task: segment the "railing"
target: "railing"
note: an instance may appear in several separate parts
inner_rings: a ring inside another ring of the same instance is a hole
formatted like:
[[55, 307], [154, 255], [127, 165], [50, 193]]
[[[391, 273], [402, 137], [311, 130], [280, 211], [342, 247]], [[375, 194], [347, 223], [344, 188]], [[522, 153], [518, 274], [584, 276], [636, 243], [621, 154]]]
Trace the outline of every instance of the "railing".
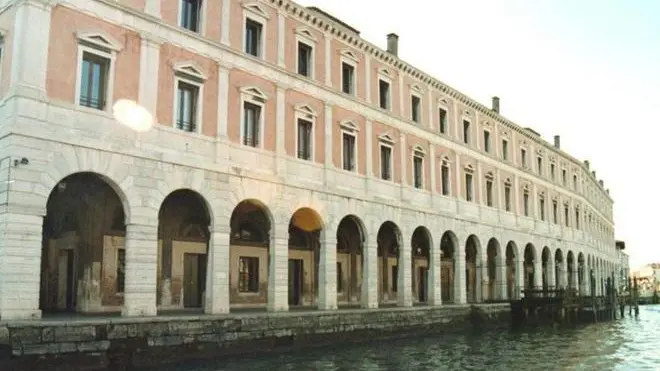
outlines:
[[81, 95], [79, 98], [80, 103], [78, 103], [82, 106], [98, 109], [99, 110], [103, 110], [105, 106], [105, 102], [103, 99], [99, 99], [84, 95]]

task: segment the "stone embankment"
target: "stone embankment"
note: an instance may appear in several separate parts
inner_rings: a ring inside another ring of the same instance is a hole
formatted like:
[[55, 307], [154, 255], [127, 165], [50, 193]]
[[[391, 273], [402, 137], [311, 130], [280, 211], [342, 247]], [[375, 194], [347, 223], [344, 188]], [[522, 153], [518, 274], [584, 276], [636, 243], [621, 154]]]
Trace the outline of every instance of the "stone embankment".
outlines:
[[114, 370], [183, 361], [189, 359], [212, 358], [230, 354], [264, 352], [341, 343], [365, 341], [376, 338], [384, 338], [453, 331], [467, 331], [476, 327], [509, 325], [510, 319], [509, 304], [495, 305], [398, 308], [370, 310], [344, 310], [329, 312], [303, 312], [234, 314], [219, 316], [167, 316], [151, 318], [101, 318], [48, 320], [0, 323], [0, 370], [97, 370], [110, 369]]

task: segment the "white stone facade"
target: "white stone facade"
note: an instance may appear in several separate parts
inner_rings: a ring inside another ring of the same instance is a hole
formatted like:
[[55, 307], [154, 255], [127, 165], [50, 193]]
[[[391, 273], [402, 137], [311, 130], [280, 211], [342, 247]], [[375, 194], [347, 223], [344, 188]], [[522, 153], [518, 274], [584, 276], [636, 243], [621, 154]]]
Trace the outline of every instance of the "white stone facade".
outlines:
[[[486, 206], [485, 201], [469, 202], [458, 196], [444, 196], [434, 191], [436, 182], [435, 164], [431, 164], [430, 191], [417, 189], [408, 184], [387, 184], [377, 179], [370, 169], [365, 176], [336, 169], [327, 157], [324, 164], [306, 164], [283, 153], [283, 141], [274, 152], [247, 148], [227, 139], [228, 111], [226, 104], [203, 108], [219, 112], [216, 137], [183, 132], [162, 124], [141, 135], [118, 125], [109, 112], [95, 111], [48, 97], [47, 79], [50, 18], [54, 6], [68, 6], [141, 33], [144, 39], [139, 69], [146, 71], [158, 70], [158, 44], [167, 41], [213, 58], [221, 65], [218, 76], [219, 97], [228, 96], [228, 69], [237, 68], [270, 80], [281, 89], [302, 89], [325, 102], [325, 143], [332, 143], [332, 106], [340, 106], [362, 114], [369, 121], [376, 120], [477, 159], [479, 174], [484, 163], [513, 173], [515, 185], [526, 172], [459, 143], [424, 132], [403, 121], [331, 91], [327, 87], [301, 79], [267, 63], [247, 58], [221, 44], [214, 44], [173, 27], [147, 14], [160, 14], [158, 2], [148, 1], [144, 12], [137, 12], [119, 2], [80, 0], [44, 1], [16, 1], [7, 12], [12, 13], [12, 28], [4, 31], [13, 46], [10, 70], [6, 95], [0, 105], [0, 146], [2, 150], [0, 192], [0, 320], [40, 318], [39, 289], [42, 243], [42, 222], [51, 190], [66, 176], [80, 172], [99, 173], [116, 191], [124, 206], [126, 221], [126, 288], [122, 313], [126, 316], [152, 316], [157, 314], [156, 293], [157, 234], [159, 209], [166, 196], [179, 189], [190, 189], [204, 196], [211, 214], [211, 221], [205, 313], [229, 313], [229, 219], [236, 204], [246, 199], [258, 200], [266, 206], [272, 219], [270, 258], [268, 309], [274, 311], [287, 310], [287, 227], [294, 212], [303, 206], [317, 211], [323, 222], [318, 308], [325, 310], [337, 309], [335, 233], [341, 219], [352, 214], [362, 222], [365, 234], [363, 245], [362, 307], [378, 307], [377, 245], [376, 238], [380, 224], [392, 220], [400, 229], [402, 246], [409, 247], [413, 231], [421, 225], [431, 233], [429, 305], [441, 305], [440, 239], [449, 230], [456, 238], [455, 304], [467, 303], [465, 276], [465, 246], [470, 235], [477, 238], [477, 268], [486, 271], [486, 246], [491, 239], [498, 241], [499, 299], [505, 298], [505, 248], [510, 241], [515, 244], [516, 288], [523, 286], [523, 255], [526, 244], [534, 245], [534, 271], [540, 272], [543, 249], [547, 246], [553, 258], [559, 249], [563, 259], [556, 269], [548, 269], [548, 281], [553, 282], [558, 271], [560, 286], [568, 286], [566, 259], [570, 251], [576, 260], [580, 254], [600, 281], [623, 267], [612, 236], [603, 229], [566, 226], [520, 214], [517, 190], [514, 211]], [[560, 190], [599, 214], [612, 232], [611, 200], [584, 166], [557, 149], [556, 156], [564, 156], [581, 168], [598, 198], [564, 189]], [[401, 248], [398, 305], [412, 306], [410, 248]], [[157, 82], [144, 73], [139, 81], [139, 102], [154, 112], [159, 98]], [[538, 183], [552, 189], [561, 188], [539, 178]], [[479, 292], [487, 281], [487, 274], [480, 274]], [[274, 124], [283, 129], [283, 115], [277, 115]], [[284, 93], [271, 98], [284, 106]], [[541, 286], [541, 274], [534, 274], [534, 286]], [[475, 103], [474, 115], [487, 117]], [[576, 269], [572, 273], [573, 288], [578, 281]], [[367, 169], [376, 161], [367, 154]], [[456, 178], [455, 188], [461, 190], [461, 177]], [[406, 169], [406, 156], [401, 156], [402, 169]], [[539, 140], [538, 147], [553, 150]]]

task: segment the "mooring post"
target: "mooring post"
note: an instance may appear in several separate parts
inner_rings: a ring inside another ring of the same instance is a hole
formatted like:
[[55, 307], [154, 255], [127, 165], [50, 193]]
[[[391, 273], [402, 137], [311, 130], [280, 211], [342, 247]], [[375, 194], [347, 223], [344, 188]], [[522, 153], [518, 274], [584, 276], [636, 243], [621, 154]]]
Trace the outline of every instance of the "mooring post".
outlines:
[[633, 291], [632, 278], [628, 277], [628, 298], [629, 312], [629, 316], [631, 316], [632, 318], [633, 302]]
[[596, 286], [596, 279], [593, 271], [591, 271], [590, 277], [590, 281], [591, 291], [590, 289], [592, 306], [593, 316], [593, 323], [597, 322], [597, 308], [595, 292]]
[[637, 277], [635, 277], [633, 281], [634, 283], [634, 301], [635, 309], [634, 307], [635, 313], [635, 317], [638, 317], [639, 315], [639, 301], [638, 303], [639, 296], [637, 280]]

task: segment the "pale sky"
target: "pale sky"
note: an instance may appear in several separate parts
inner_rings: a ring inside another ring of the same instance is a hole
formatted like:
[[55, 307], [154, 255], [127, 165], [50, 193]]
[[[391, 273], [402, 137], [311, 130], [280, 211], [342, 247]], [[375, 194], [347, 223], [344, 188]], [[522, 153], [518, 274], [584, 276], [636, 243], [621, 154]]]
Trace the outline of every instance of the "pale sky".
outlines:
[[654, 236], [660, 220], [654, 210], [660, 210], [660, 202], [656, 194], [660, 177], [652, 158], [657, 158], [660, 108], [660, 1], [651, 0], [317, 0], [297, 0], [301, 5], [317, 6], [359, 30], [362, 37], [382, 48], [386, 48], [386, 35], [392, 31], [399, 35], [399, 57], [489, 107], [492, 95], [500, 96], [502, 115], [524, 127], [532, 127], [551, 143], [554, 135], [561, 135], [562, 148], [580, 160], [588, 159], [598, 178], [603, 179], [614, 200], [616, 238], [626, 240], [626, 252], [630, 255], [632, 268], [651, 262], [660, 262], [660, 249]]

